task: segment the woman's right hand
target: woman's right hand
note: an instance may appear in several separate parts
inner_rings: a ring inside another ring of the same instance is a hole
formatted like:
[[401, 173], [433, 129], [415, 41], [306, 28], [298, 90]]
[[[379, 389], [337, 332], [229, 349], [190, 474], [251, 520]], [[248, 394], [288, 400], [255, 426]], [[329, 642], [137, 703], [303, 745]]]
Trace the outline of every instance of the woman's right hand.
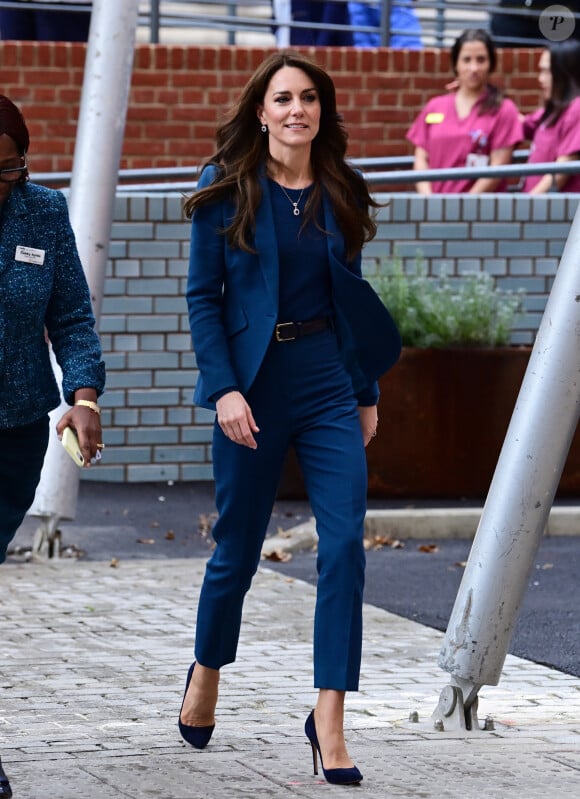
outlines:
[[224, 395], [216, 401], [217, 419], [218, 423], [224, 434], [235, 443], [257, 450], [257, 444], [253, 434], [259, 431], [248, 404], [241, 393], [237, 391], [231, 391]]

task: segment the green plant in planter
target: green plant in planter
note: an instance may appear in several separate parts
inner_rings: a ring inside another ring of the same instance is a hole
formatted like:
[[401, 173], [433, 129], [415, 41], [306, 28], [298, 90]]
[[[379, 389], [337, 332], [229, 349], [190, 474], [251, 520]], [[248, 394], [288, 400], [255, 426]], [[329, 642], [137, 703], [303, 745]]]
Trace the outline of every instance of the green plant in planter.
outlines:
[[408, 274], [404, 272], [400, 261], [396, 260], [384, 268], [383, 272], [371, 282], [398, 325], [404, 346], [424, 348], [469, 347], [495, 347], [508, 345], [515, 318], [522, 308], [523, 292], [503, 291], [497, 288], [494, 278], [486, 272], [469, 272], [457, 278], [449, 278], [445, 273], [438, 277], [429, 277], [419, 260], [415, 273]]

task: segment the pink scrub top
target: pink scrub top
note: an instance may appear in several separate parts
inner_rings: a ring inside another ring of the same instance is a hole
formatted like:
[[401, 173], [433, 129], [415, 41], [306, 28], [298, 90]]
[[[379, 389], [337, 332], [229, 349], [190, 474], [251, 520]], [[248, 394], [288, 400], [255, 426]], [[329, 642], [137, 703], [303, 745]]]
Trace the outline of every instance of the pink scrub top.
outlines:
[[[485, 93], [475, 104], [467, 117], [460, 119], [457, 113], [455, 102], [455, 93], [434, 97], [428, 102], [411, 127], [407, 135], [408, 140], [427, 151], [430, 169], [475, 166], [486, 166], [492, 151], [513, 146], [523, 139], [523, 131], [517, 108], [511, 100], [504, 99], [497, 110], [477, 114]], [[433, 181], [431, 185], [433, 193], [457, 193], [468, 192], [475, 180], [461, 179], [456, 180]], [[507, 185], [502, 181], [494, 191], [504, 191]]]
[[[545, 163], [554, 161], [561, 156], [568, 156], [580, 153], [580, 98], [575, 98], [561, 115], [556, 123], [551, 127], [546, 126], [546, 122], [539, 124], [544, 109], [538, 110], [527, 116], [524, 121], [524, 135], [532, 141], [528, 163]], [[580, 192], [580, 173], [571, 176], [562, 189], [563, 192]], [[533, 175], [526, 178], [521, 191], [528, 192], [541, 180], [543, 175]]]

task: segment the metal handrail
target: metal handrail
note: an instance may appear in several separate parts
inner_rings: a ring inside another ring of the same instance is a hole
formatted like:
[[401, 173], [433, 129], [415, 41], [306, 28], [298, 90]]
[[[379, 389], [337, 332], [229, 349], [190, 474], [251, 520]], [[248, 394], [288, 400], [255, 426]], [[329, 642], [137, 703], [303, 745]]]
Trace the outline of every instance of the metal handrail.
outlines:
[[[161, 31], [172, 29], [184, 31], [184, 42], [188, 39], [185, 31], [193, 29], [221, 31], [227, 33], [227, 44], [236, 44], [236, 33], [266, 34], [271, 44], [276, 29], [292, 29], [376, 33], [382, 46], [388, 46], [392, 34], [405, 35], [408, 31], [390, 28], [390, 8], [401, 4], [403, 0], [368, 0], [369, 4], [381, 6], [379, 27], [368, 26], [332, 25], [276, 17], [275, 5], [269, 0], [198, 0], [194, 3], [189, 0], [140, 0], [139, 27], [148, 31], [148, 41], [159, 44]], [[423, 46], [449, 47], [460, 31], [468, 27], [481, 27], [488, 30], [490, 14], [539, 18], [542, 12], [532, 7], [523, 9], [500, 8], [491, 0], [475, 3], [471, 0], [424, 0], [413, 5], [421, 22]], [[63, 11], [62, 3], [41, 3], [27, 0], [26, 10]], [[510, 36], [509, 41], [515, 41], [524, 46], [542, 46], [547, 42], [539, 34], [537, 39], [516, 39]], [[90, 13], [91, 5], [73, 1], [66, 3], [66, 10]], [[22, 10], [24, 4], [15, 0], [0, 0], [0, 8]], [[248, 15], [253, 7], [257, 9], [265, 6], [272, 10], [270, 15]], [[495, 43], [500, 46], [505, 37], [495, 36]], [[244, 17], [238, 15], [238, 7], [245, 9]], [[344, 5], [348, 0], [327, 0]], [[577, 25], [580, 26], [580, 15], [576, 14]]]
[[[192, 166], [166, 167], [157, 168], [121, 169], [118, 173], [120, 184], [126, 179], [158, 179], [154, 185], [165, 183], [168, 178], [194, 177], [198, 175], [202, 168], [202, 164]], [[349, 159], [349, 163], [361, 170], [388, 169], [392, 170], [413, 166], [413, 155], [378, 157], [362, 157]], [[59, 172], [42, 172], [31, 174], [31, 178], [37, 183], [51, 185], [71, 182], [72, 171], [61, 171]], [[529, 149], [515, 150], [512, 157], [517, 161], [524, 160], [529, 156]]]
[[[378, 34], [381, 46], [388, 46], [392, 34], [405, 35], [407, 31], [390, 27], [390, 13], [393, 6], [402, 5], [402, 0], [367, 0], [370, 5], [380, 6], [381, 12], [378, 27], [369, 26], [333, 25], [311, 22], [299, 22], [286, 17], [282, 19], [276, 16], [274, 3], [271, 18], [247, 17], [237, 17], [237, 6], [270, 5], [269, 0], [231, 0], [224, 2], [217, 0], [198, 0], [197, 5], [226, 6], [226, 14], [185, 14], [163, 11], [164, 0], [151, 0], [151, 9], [156, 9], [157, 26], [150, 25], [150, 42], [159, 42], [160, 29], [173, 25], [184, 27], [193, 22], [200, 27], [227, 31], [230, 35], [229, 44], [235, 44], [235, 32], [251, 30], [266, 33], [276, 28], [301, 29], [342, 32], [355, 31]], [[510, 15], [539, 19], [543, 10], [531, 8], [521, 9], [499, 8], [494, 0], [480, 1], [475, 3], [471, 0], [423, 0], [413, 6], [421, 20], [423, 46], [449, 47], [460, 31], [468, 27], [489, 28], [490, 15]], [[547, 42], [539, 33], [537, 39], [509, 37], [510, 42], [515, 41], [523, 46], [543, 46]], [[172, 0], [171, 5], [176, 6], [190, 4], [188, 0]], [[500, 46], [507, 37], [495, 36], [495, 42]], [[349, 0], [328, 0], [343, 5]], [[576, 15], [577, 22], [580, 26], [580, 15]]]
[[423, 170], [403, 170], [392, 172], [375, 172], [364, 175], [369, 184], [407, 183], [411, 182], [467, 179], [474, 180], [482, 177], [489, 178], [501, 178], [524, 177], [541, 174], [575, 174], [580, 173], [580, 161], [573, 162], [551, 162], [528, 164], [513, 164], [498, 166], [487, 166], [483, 168], [462, 167], [458, 168]]
[[[496, 178], [518, 178], [541, 174], [580, 174], [580, 161], [560, 162], [548, 162], [532, 164], [524, 163], [514, 163], [500, 166], [468, 167], [420, 170], [395, 168], [413, 163], [412, 156], [402, 156], [389, 158], [352, 158], [349, 163], [362, 170], [367, 183], [372, 186], [383, 186], [393, 184], [413, 184], [420, 181], [458, 180], [463, 179], [475, 180], [481, 177]], [[196, 178], [203, 167], [198, 166], [154, 169], [135, 169], [119, 170], [118, 192], [191, 192], [197, 184]], [[31, 173], [31, 181], [45, 185], [66, 188], [70, 182], [71, 172]], [[158, 178], [155, 182], [141, 183], [124, 183], [125, 179]], [[528, 153], [527, 149], [514, 152], [516, 158], [525, 158]], [[190, 178], [183, 181], [168, 181], [167, 178]], [[391, 166], [390, 171], [384, 168]]]
[[[202, 165], [192, 166], [164, 167], [156, 167], [132, 169], [121, 169], [118, 173], [120, 179], [158, 178], [162, 180], [173, 177], [194, 177], [200, 172]], [[367, 157], [360, 157], [349, 159], [349, 163], [361, 170], [368, 170], [388, 168], [393, 169], [412, 166], [413, 162], [413, 155], [403, 156]], [[43, 172], [35, 173], [33, 177], [36, 182], [66, 182], [70, 180], [72, 171], [62, 171], [60, 172]], [[525, 161], [529, 155], [529, 149], [518, 149], [513, 152], [514, 161]]]
[[[343, 25], [295, 21], [290, 18], [277, 18], [274, 8], [271, 17], [238, 17], [235, 8], [239, 5], [247, 9], [251, 5], [261, 6], [265, 0], [237, 0], [221, 3], [217, 0], [201, 0], [196, 5], [225, 6], [228, 12], [224, 14], [211, 14], [168, 12], [163, 11], [163, 0], [151, 0], [151, 8], [156, 5], [159, 9], [158, 17], [159, 26], [151, 29], [150, 42], [158, 43], [160, 31], [165, 27], [183, 27], [193, 23], [199, 27], [227, 31], [230, 35], [228, 43], [235, 44], [235, 33], [243, 31], [270, 33], [277, 28], [283, 28], [319, 31], [376, 33], [382, 46], [388, 46], [390, 37], [395, 34], [405, 35], [407, 30], [390, 28], [390, 8], [402, 4], [402, 0], [368, 0], [368, 5], [377, 5], [381, 7], [379, 27]], [[494, 8], [493, 3], [477, 3], [477, 10], [469, 0], [433, 0], [419, 3], [413, 7], [420, 12], [423, 30], [423, 44], [433, 46], [448, 46], [457, 34], [457, 28], [470, 27], [473, 20], [477, 21], [476, 27], [487, 27], [487, 12]], [[453, 36], [446, 36], [448, 23], [453, 27]], [[186, 4], [187, 0], [172, 0], [172, 5]], [[338, 4], [345, 4], [349, 0], [328, 0]], [[458, 18], [458, 12], [466, 12], [464, 18]], [[447, 18], [447, 10], [454, 16], [453, 20]]]

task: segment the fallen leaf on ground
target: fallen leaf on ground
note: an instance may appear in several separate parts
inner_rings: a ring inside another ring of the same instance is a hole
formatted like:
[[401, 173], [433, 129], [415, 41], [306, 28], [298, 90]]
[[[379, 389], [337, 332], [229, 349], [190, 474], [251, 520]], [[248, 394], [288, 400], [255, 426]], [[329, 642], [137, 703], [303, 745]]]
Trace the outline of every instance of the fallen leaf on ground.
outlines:
[[118, 566], [119, 562], [117, 558], [112, 558], [109, 565], [111, 566], [109, 567], [115, 568]]
[[435, 553], [439, 551], [439, 549], [438, 545], [434, 544], [425, 544], [417, 546], [418, 551], [426, 553]]
[[365, 537], [364, 542], [364, 547], [366, 550], [375, 549], [379, 549], [386, 546], [395, 549], [404, 548], [405, 544], [397, 539], [393, 539], [386, 536], [377, 535], [370, 537]]
[[265, 555], [264, 558], [271, 561], [276, 562], [285, 562], [289, 561], [292, 557], [291, 553], [280, 550], [273, 550], [273, 551]]
[[165, 536], [166, 541], [167, 540], [174, 540], [175, 538], [175, 534], [172, 530], [168, 530]]
[[465, 568], [467, 564], [467, 561], [458, 561], [453, 565], [455, 566], [463, 568]]
[[137, 543], [150, 545], [155, 544], [155, 539], [153, 538], [138, 538], [136, 541]]
[[544, 563], [541, 568], [544, 570], [546, 570], [554, 568], [554, 564], [550, 563]]

